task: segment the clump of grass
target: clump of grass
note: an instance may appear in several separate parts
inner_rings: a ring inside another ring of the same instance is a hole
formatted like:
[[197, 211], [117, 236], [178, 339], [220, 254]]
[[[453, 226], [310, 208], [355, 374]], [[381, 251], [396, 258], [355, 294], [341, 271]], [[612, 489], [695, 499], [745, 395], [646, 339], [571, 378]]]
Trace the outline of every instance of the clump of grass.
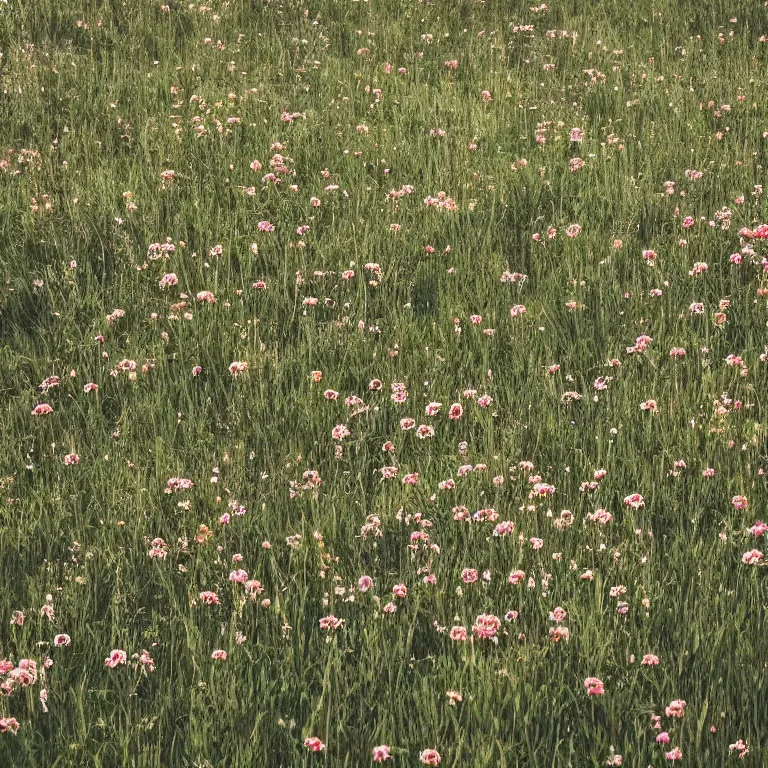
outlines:
[[765, 758], [765, 501], [766, 249], [764, 8], [758, 4], [678, 3], [508, 8], [504, 3], [316, 3], [89, 3], [76, 7], [43, 1], [0, 4], [0, 196], [3, 280], [0, 292], [0, 556], [5, 576], [0, 612], [0, 753], [12, 766], [357, 766], [375, 763], [484, 766], [714, 765]]

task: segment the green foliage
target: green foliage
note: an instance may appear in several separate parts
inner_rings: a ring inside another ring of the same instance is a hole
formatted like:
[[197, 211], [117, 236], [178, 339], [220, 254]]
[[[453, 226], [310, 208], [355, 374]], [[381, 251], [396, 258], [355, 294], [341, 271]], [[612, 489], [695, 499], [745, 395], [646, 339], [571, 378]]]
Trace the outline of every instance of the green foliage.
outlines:
[[[766, 241], [738, 234], [768, 220], [764, 189], [768, 147], [765, 2], [562, 2], [548, 9], [504, 2], [213, 0], [209, 2], [10, 0], [0, 5], [0, 553], [6, 588], [0, 594], [0, 659], [37, 661], [37, 681], [0, 698], [0, 718], [17, 718], [19, 733], [0, 733], [0, 765], [21, 768], [368, 766], [374, 745], [389, 744], [395, 765], [417, 765], [423, 749], [436, 748], [447, 766], [605, 766], [613, 748], [627, 766], [660, 765], [677, 745], [687, 766], [722, 766], [740, 738], [750, 746], [743, 765], [766, 765], [766, 569], [741, 557], [764, 543], [746, 530], [766, 513]], [[501, 618], [496, 643], [471, 634], [483, 613]], [[461, 521], [462, 509], [496, 511], [498, 521]], [[605, 695], [588, 697], [583, 682], [593, 676], [605, 682]], [[654, 713], [672, 738], [667, 748], [655, 743]], [[682, 720], [664, 714], [675, 698], [687, 702]], [[169, 478], [189, 478], [195, 487], [167, 493]], [[113, 648], [127, 652], [126, 664], [105, 666]], [[303, 746], [312, 735], [326, 743], [319, 755]], [[555, 486], [552, 496], [534, 495], [537, 481]], [[320, 628], [328, 615], [344, 620], [335, 631]], [[554, 643], [550, 631], [560, 623], [570, 636]], [[501, 521], [515, 522], [511, 535], [493, 534]], [[453, 626], [466, 627], [467, 641], [450, 640]], [[256, 586], [229, 581], [240, 568]], [[613, 517], [606, 525], [590, 518], [601, 508]], [[636, 509], [624, 502], [635, 491], [645, 498]], [[507, 577], [518, 568], [527, 574], [517, 587]]]

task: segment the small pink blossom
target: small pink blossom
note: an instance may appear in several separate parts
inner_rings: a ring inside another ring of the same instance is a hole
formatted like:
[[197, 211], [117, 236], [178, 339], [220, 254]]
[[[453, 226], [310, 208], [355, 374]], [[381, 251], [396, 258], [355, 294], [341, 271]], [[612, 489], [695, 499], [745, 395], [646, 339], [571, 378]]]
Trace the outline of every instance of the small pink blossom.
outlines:
[[632, 508], [637, 509], [644, 506], [644, 499], [642, 495], [638, 493], [634, 493], [624, 498], [624, 502], [627, 506], [631, 506]]
[[304, 742], [304, 746], [314, 752], [325, 750], [326, 746], [318, 737], [307, 737]]
[[757, 565], [761, 563], [765, 555], [760, 551], [755, 549], [745, 552], [742, 556], [742, 563], [749, 565]]
[[595, 695], [604, 695], [604, 685], [602, 681], [597, 678], [591, 677], [584, 680], [584, 685], [587, 691], [588, 695], [592, 696]]
[[127, 655], [125, 651], [118, 649], [114, 649], [116, 650], [112, 650], [109, 657], [105, 659], [105, 665], [110, 668], [114, 668], [121, 664], [125, 664], [127, 659]]
[[684, 716], [684, 712], [686, 704], [685, 700], [673, 700], [665, 709], [665, 713], [667, 717], [672, 717], [681, 718]]
[[480, 614], [476, 619], [472, 629], [474, 635], [481, 639], [495, 639], [501, 625], [500, 619], [496, 616], [492, 614]]

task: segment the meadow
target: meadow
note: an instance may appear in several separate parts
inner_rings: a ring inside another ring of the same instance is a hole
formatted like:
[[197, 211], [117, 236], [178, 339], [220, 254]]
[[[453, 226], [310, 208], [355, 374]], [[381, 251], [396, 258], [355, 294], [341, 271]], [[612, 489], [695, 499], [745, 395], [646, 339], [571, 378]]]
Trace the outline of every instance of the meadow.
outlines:
[[0, 768], [284, 768], [436, 765], [475, 768], [768, 765], [768, 546], [766, 406], [768, 375], [768, 3], [758, 0], [560, 1], [444, 0], [1, 0], [0, 19]]

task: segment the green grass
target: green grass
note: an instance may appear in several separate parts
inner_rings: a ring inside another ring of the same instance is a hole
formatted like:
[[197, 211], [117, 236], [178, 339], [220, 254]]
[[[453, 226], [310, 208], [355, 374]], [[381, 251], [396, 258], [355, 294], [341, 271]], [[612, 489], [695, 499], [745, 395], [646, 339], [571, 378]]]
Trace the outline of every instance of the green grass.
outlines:
[[[713, 767], [737, 761], [739, 738], [750, 747], [742, 765], [766, 765], [767, 570], [741, 562], [743, 553], [766, 546], [746, 529], [766, 514], [766, 241], [738, 234], [766, 222], [768, 4], [759, 2], [555, 3], [546, 11], [498, 0], [420, 3], [415, 0], [169, 2], [10, 0], [0, 5], [0, 497], [0, 657], [13, 663], [0, 682], [12, 680], [21, 658], [37, 661], [37, 680], [0, 699], [0, 718], [16, 718], [18, 733], [0, 733], [0, 765], [18, 768], [369, 766], [375, 745], [389, 744], [394, 766], [416, 766], [424, 749], [437, 748], [444, 766], [602, 767], [615, 750], [626, 766], [661, 765], [676, 746], [685, 766]], [[494, 523], [453, 519], [458, 508], [495, 510], [515, 533], [494, 537]], [[501, 618], [497, 642], [472, 636], [481, 613]], [[565, 608], [569, 640], [551, 640], [555, 607]], [[252, 597], [228, 576], [238, 568], [262, 586]], [[407, 416], [436, 430], [424, 440], [399, 425]], [[290, 493], [308, 469], [320, 472], [319, 487]], [[557, 489], [550, 497], [531, 497], [534, 475]], [[110, 670], [103, 662], [113, 648], [127, 652], [127, 663]], [[192, 490], [164, 493], [174, 476], [193, 480]], [[666, 717], [665, 708], [676, 698], [686, 701], [684, 718]], [[671, 737], [667, 747], [655, 743], [654, 714]], [[456, 202], [454, 211], [424, 204], [440, 193]], [[592, 493], [580, 489], [600, 467], [608, 472]], [[156, 536], [168, 544], [165, 559], [147, 556]], [[319, 620], [329, 614], [344, 620], [337, 630], [321, 630]], [[604, 695], [587, 696], [588, 677], [604, 681]], [[601, 507], [614, 517], [606, 526], [586, 518]], [[393, 403], [391, 384], [404, 383], [408, 401]], [[169, 241], [176, 249], [159, 259], [149, 246]], [[303, 745], [313, 735], [326, 745], [317, 755]], [[467, 627], [464, 643], [448, 638], [452, 626]], [[652, 338], [646, 349], [628, 352], [642, 333]], [[202, 605], [202, 591], [216, 591], [220, 604]], [[645, 498], [638, 510], [623, 503], [635, 491]], [[463, 584], [464, 568], [478, 569], [479, 581]], [[248, 362], [247, 372], [232, 377], [231, 362]], [[519, 568], [527, 574], [517, 587], [506, 578]], [[51, 415], [31, 415], [40, 402], [53, 406]], [[56, 634], [70, 635], [71, 646], [53, 647]], [[131, 657], [145, 649], [155, 669]], [[351, 435], [334, 441], [338, 423]], [[464, 416], [447, 418], [458, 401]]]

